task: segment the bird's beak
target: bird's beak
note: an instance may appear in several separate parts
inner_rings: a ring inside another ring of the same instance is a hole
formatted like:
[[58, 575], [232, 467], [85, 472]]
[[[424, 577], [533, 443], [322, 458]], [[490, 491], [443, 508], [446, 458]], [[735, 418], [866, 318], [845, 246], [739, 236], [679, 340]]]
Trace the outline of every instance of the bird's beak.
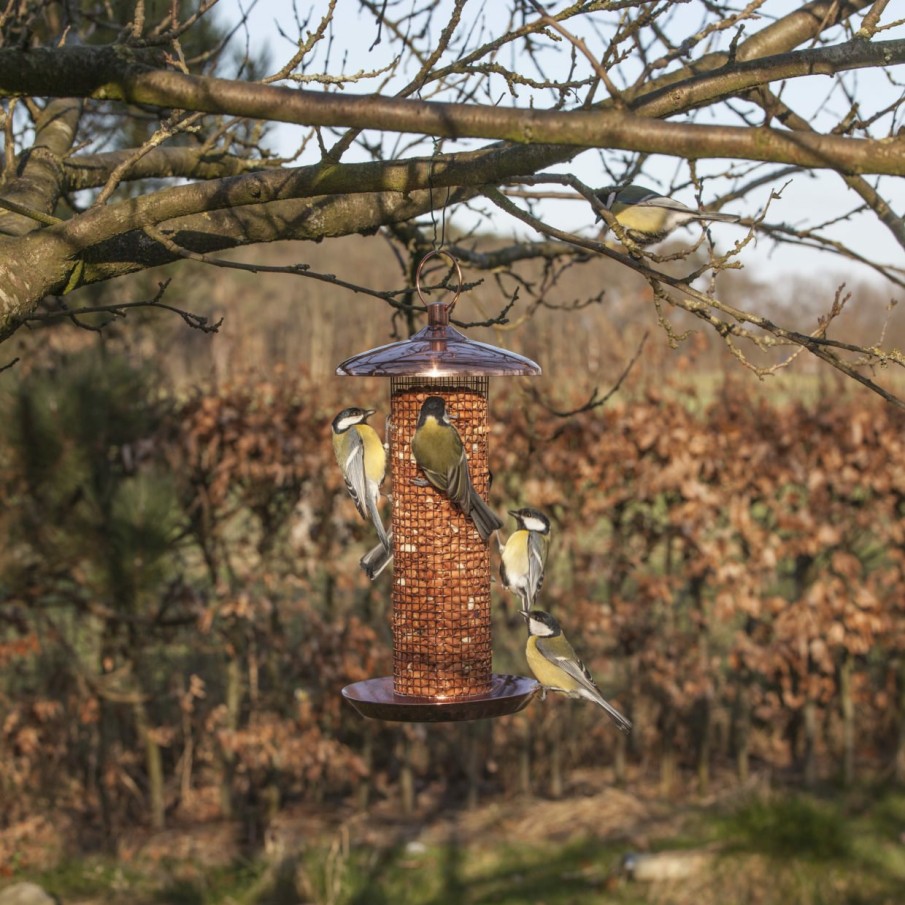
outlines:
[[368, 417], [376, 413], [376, 410], [370, 409], [372, 410], [364, 410], [365, 417]]
[[508, 514], [513, 517], [517, 518], [519, 513], [518, 510], [508, 510]]
[[520, 615], [527, 621], [530, 617], [530, 613], [524, 610], [520, 609], [519, 610], [519, 615]]

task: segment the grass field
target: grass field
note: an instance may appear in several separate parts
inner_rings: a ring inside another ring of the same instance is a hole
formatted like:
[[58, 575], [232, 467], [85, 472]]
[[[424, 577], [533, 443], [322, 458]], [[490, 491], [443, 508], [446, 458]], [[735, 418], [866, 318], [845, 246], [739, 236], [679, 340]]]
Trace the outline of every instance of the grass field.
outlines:
[[[410, 822], [393, 819], [391, 808], [350, 816], [338, 823], [328, 815], [296, 836], [288, 825], [279, 844], [266, 859], [234, 857], [219, 865], [214, 850], [208, 858], [179, 859], [176, 833], [172, 852], [118, 862], [111, 857], [72, 859], [51, 872], [31, 877], [66, 902], [167, 903], [174, 905], [301, 905], [308, 902], [320, 905], [553, 905], [659, 903], [666, 905], [790, 905], [900, 905], [905, 884], [905, 794], [864, 790], [842, 794], [809, 795], [797, 792], [726, 792], [707, 801], [666, 802], [612, 789], [595, 794], [564, 800], [512, 801]], [[633, 879], [625, 867], [634, 852], [662, 870], [678, 863], [685, 877], [650, 881]]]

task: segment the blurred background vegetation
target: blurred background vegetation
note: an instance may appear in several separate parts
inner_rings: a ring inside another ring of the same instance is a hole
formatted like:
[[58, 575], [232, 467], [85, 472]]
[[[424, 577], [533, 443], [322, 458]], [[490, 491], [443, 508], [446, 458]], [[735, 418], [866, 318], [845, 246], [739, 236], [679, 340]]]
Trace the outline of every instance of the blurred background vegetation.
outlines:
[[[218, 335], [206, 335], [159, 311], [135, 311], [98, 332], [56, 323], [14, 338], [21, 360], [0, 379], [0, 785], [0, 874], [43, 878], [64, 896], [181, 901], [453, 902], [606, 901], [892, 902], [905, 873], [905, 665], [905, 421], [878, 398], [798, 363], [762, 385], [696, 332], [670, 350], [643, 288], [602, 262], [564, 270], [523, 269], [531, 300], [514, 305], [509, 324], [468, 333], [539, 360], [545, 377], [492, 382], [492, 503], [498, 511], [531, 503], [551, 513], [555, 531], [542, 602], [559, 617], [607, 694], [636, 724], [626, 740], [591, 706], [551, 697], [513, 717], [485, 723], [423, 727], [364, 721], [340, 702], [344, 684], [391, 671], [388, 576], [370, 585], [356, 563], [373, 540], [345, 493], [329, 442], [330, 419], [345, 404], [389, 407], [385, 383], [331, 376], [342, 358], [407, 333], [378, 300], [353, 300], [329, 283], [183, 266], [168, 301], [224, 322]], [[665, 848], [706, 851], [710, 867], [650, 899], [618, 881], [622, 854]], [[399, 280], [397, 259], [376, 241], [352, 238], [319, 246], [320, 272], [340, 272], [353, 259], [375, 287]], [[792, 307], [809, 323], [808, 299], [832, 293], [832, 281], [762, 285], [738, 274], [721, 294]], [[509, 598], [495, 585], [495, 669], [524, 674], [524, 630]], [[870, 335], [887, 305], [864, 285], [845, 325], [854, 342]], [[494, 316], [501, 286], [478, 286], [456, 310], [476, 322]], [[607, 405], [562, 417], [614, 383], [648, 330], [653, 331], [638, 362]], [[292, 244], [259, 251], [259, 263], [291, 263]], [[144, 274], [139, 290], [152, 297], [163, 272]], [[594, 295], [604, 287], [606, 304], [574, 304]]]

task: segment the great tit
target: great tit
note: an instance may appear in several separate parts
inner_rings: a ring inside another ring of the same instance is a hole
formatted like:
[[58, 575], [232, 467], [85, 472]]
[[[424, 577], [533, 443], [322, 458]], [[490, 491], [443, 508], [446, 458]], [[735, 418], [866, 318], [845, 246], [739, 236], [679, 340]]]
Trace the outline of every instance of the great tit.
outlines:
[[334, 451], [349, 493], [362, 518], [371, 520], [376, 529], [382, 546], [389, 551], [390, 543], [378, 509], [380, 486], [384, 479], [386, 468], [386, 451], [376, 432], [366, 421], [376, 411], [350, 407], [339, 412], [333, 420], [332, 425]]
[[631, 723], [604, 699], [588, 670], [578, 657], [563, 633], [558, 621], [552, 615], [540, 610], [533, 610], [522, 614], [527, 621], [529, 636], [526, 649], [526, 656], [530, 668], [544, 689], [559, 692], [573, 698], [585, 698], [601, 706], [613, 719], [622, 732], [629, 733], [632, 727]]
[[630, 239], [639, 245], [648, 245], [660, 241], [676, 228], [694, 220], [738, 222], [740, 218], [734, 215], [693, 209], [675, 200], [638, 185], [604, 187], [596, 191], [595, 195], [605, 208], [609, 210]]
[[456, 428], [450, 423], [443, 398], [436, 396], [429, 396], [422, 405], [411, 445], [414, 457], [429, 483], [455, 503], [463, 513], [471, 518], [484, 541], [495, 531], [502, 527], [502, 522], [490, 509], [472, 485], [463, 444]]
[[503, 585], [521, 599], [522, 610], [526, 613], [534, 608], [536, 598], [542, 586], [549, 543], [550, 521], [542, 512], [532, 508], [517, 509], [508, 512], [516, 519], [517, 529], [510, 535], [501, 551], [500, 576]]
[[375, 580], [378, 576], [393, 560], [394, 556], [392, 548], [393, 532], [391, 529], [387, 535], [389, 543], [386, 547], [381, 543], [377, 544], [360, 559], [360, 565], [370, 580]]

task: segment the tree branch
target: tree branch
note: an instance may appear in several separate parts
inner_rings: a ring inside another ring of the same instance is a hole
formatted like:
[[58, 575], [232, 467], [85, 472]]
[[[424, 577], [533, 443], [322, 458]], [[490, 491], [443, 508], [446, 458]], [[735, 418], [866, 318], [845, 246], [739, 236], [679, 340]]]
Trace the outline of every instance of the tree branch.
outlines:
[[[268, 169], [277, 169], [285, 162], [279, 159], [251, 158], [194, 147], [181, 146], [168, 148], [155, 148], [133, 163], [124, 179], [129, 181], [147, 179], [180, 178], [204, 180], [215, 179]], [[102, 186], [113, 171], [131, 157], [132, 153], [129, 149], [92, 154], [75, 155], [63, 161], [65, 191], [78, 191]]]
[[639, 260], [620, 254], [600, 243], [584, 239], [548, 226], [520, 209], [496, 189], [487, 188], [483, 194], [496, 205], [544, 234], [596, 252], [619, 261], [646, 278], [654, 290], [666, 300], [661, 286], [668, 286], [680, 293], [680, 298], [667, 300], [705, 321], [722, 336], [727, 337], [733, 333], [732, 325], [711, 315], [712, 310], [722, 312], [741, 324], [749, 324], [783, 341], [801, 346], [836, 369], [860, 383], [897, 407], [905, 410], [905, 401], [867, 377], [833, 351], [834, 348], [859, 354], [877, 363], [894, 362], [905, 365], [899, 353], [887, 353], [875, 348], [870, 349], [825, 339], [818, 335], [809, 335], [784, 328], [763, 316], [744, 311], [694, 289], [685, 280], [654, 270]]
[[0, 213], [0, 235], [22, 236], [47, 223], [43, 218], [53, 215], [62, 187], [62, 159], [72, 146], [81, 110], [81, 101], [64, 98], [50, 102], [37, 121], [35, 141], [24, 160], [17, 175], [2, 190], [5, 212]]
[[[498, 139], [513, 142], [614, 148], [692, 158], [719, 157], [766, 160], [816, 168], [833, 168], [849, 172], [905, 174], [905, 138], [880, 141], [803, 133], [793, 137], [778, 130], [661, 122], [613, 109], [568, 111], [504, 108], [489, 105], [446, 103], [350, 94], [337, 95], [189, 75], [175, 71], [153, 70], [127, 61], [114, 76], [106, 66], [97, 75], [104, 80], [89, 91], [88, 96], [204, 112], [262, 119], [312, 126], [339, 126], [430, 135], [437, 137]], [[705, 97], [722, 83], [731, 85], [730, 94], [773, 80], [813, 74], [821, 58], [826, 71], [847, 65], [905, 62], [905, 40], [873, 44], [864, 42], [785, 55], [750, 64], [751, 72], [746, 74], [743, 63], [698, 82]], [[10, 80], [11, 61], [5, 55], [25, 56], [75, 53], [82, 60], [84, 47], [27, 50], [0, 49], [0, 86], [7, 95], [43, 93], [72, 95], [75, 91], [66, 83], [50, 87], [42, 76], [36, 83], [24, 77]], [[702, 102], [694, 91], [675, 86], [646, 104], [663, 116]], [[21, 69], [26, 75], [35, 72], [36, 65], [31, 61]]]

